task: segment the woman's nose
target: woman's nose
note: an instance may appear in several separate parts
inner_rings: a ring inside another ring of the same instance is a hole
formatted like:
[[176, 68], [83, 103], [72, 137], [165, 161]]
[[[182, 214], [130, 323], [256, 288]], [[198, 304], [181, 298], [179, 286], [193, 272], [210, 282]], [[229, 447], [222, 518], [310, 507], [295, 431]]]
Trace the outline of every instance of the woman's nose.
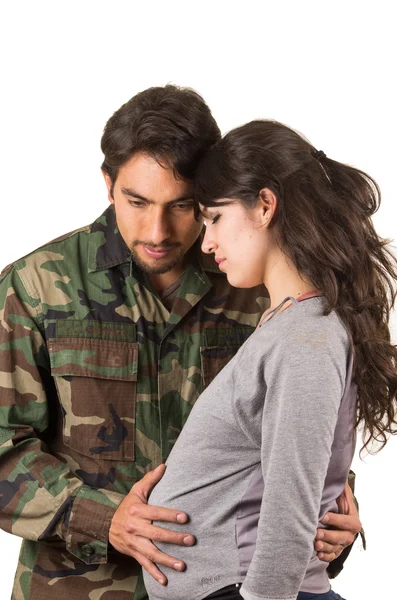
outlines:
[[211, 236], [209, 232], [209, 228], [205, 227], [205, 232], [201, 248], [204, 253], [214, 253], [217, 246], [216, 243], [213, 238], [213, 236]]

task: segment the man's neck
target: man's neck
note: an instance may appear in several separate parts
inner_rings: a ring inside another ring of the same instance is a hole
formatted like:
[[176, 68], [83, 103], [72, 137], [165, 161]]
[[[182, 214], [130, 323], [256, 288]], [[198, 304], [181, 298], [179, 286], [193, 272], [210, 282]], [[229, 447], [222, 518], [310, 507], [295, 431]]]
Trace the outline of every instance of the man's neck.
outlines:
[[182, 275], [185, 270], [186, 266], [184, 265], [180, 265], [169, 271], [162, 274], [154, 274], [148, 273], [147, 275], [154, 289], [160, 294], [168, 288]]

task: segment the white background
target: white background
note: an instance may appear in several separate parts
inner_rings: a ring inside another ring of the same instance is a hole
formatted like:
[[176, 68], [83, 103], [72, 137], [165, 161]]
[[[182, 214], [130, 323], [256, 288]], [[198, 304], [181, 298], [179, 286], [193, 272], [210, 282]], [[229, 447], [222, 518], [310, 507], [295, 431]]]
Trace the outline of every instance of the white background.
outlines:
[[[375, 177], [383, 190], [383, 203], [374, 223], [383, 237], [397, 238], [396, 204], [396, 40], [391, 2], [251, 1], [142, 2], [70, 0], [2, 2], [0, 16], [1, 97], [0, 120], [1, 215], [0, 260], [2, 266], [63, 233], [90, 222], [104, 210], [108, 201], [99, 169], [102, 159], [99, 143], [105, 120], [125, 101], [142, 89], [170, 82], [195, 88], [205, 97], [223, 131], [257, 117], [275, 118], [303, 132], [319, 148], [333, 158], [358, 166]], [[343, 573], [333, 587], [348, 600], [395, 599], [396, 527], [395, 509], [397, 498], [395, 481], [397, 448], [395, 437], [379, 455], [353, 462], [358, 475], [357, 490], [369, 545], [364, 553], [357, 542]], [[20, 540], [0, 532], [1, 599], [9, 599]], [[393, 315], [393, 335], [396, 340], [396, 319]]]

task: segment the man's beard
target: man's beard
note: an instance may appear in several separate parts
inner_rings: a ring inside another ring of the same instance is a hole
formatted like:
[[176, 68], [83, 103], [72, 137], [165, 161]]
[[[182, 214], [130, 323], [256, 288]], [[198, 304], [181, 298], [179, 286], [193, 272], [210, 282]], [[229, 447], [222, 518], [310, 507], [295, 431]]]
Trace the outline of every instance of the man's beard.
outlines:
[[184, 255], [182, 248], [172, 260], [168, 262], [158, 266], [152, 266], [143, 261], [138, 255], [134, 249], [136, 246], [140, 245], [155, 249], [156, 247], [167, 248], [175, 248], [181, 245], [179, 244], [168, 244], [164, 243], [160, 245], [155, 245], [138, 241], [134, 241], [130, 247], [131, 254], [134, 261], [141, 270], [147, 273], [152, 274], [163, 274], [168, 272], [176, 267], [182, 263]]

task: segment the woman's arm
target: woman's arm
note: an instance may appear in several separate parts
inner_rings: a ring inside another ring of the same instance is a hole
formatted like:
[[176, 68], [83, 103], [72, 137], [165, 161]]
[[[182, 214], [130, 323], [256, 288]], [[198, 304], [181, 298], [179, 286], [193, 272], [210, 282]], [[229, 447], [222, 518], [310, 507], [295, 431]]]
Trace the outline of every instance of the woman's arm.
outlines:
[[294, 599], [298, 593], [313, 551], [313, 540], [316, 533], [324, 484], [329, 464], [339, 408], [345, 385], [347, 349], [345, 340], [326, 336], [313, 337], [313, 333], [300, 332], [279, 340], [270, 357], [266, 357], [264, 371], [266, 384], [262, 426], [262, 467], [265, 485], [259, 524], [256, 550], [241, 591], [242, 596], [248, 600], [269, 600]]

